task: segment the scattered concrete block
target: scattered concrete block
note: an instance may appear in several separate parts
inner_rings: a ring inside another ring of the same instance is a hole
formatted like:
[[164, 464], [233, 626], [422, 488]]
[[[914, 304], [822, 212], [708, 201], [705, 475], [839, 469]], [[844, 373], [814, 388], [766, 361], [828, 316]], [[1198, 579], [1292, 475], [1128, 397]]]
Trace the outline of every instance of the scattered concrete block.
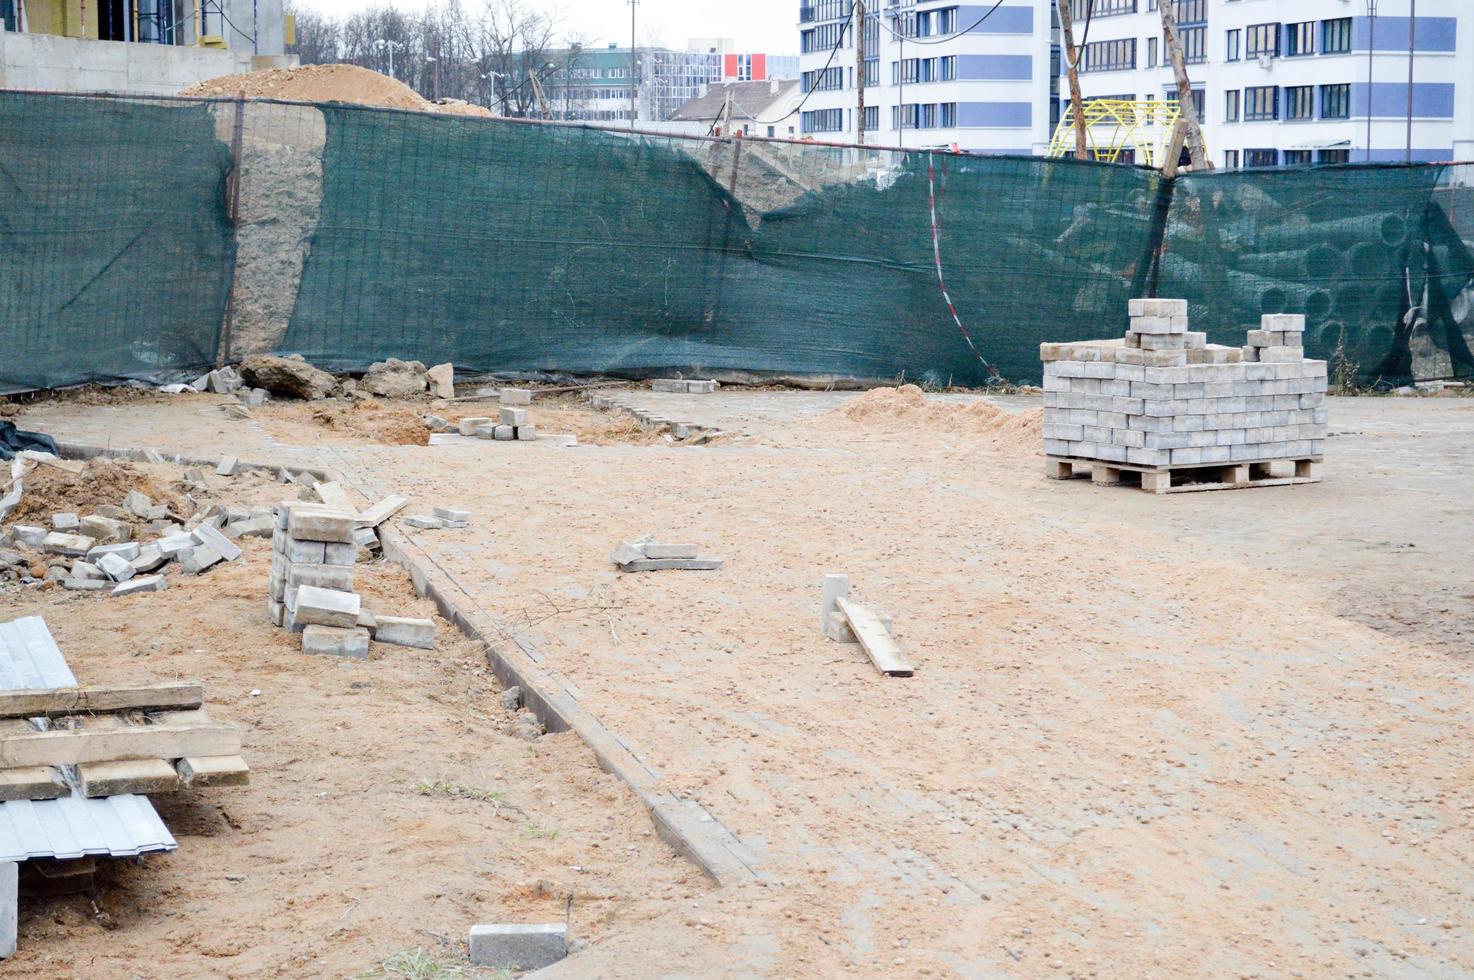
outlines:
[[373, 631], [373, 638], [378, 642], [402, 646], [426, 649], [435, 649], [435, 625], [433, 620], [413, 618], [378, 616]]
[[483, 440], [493, 440], [495, 437], [496, 424], [488, 423], [477, 428], [474, 433], [474, 437]]
[[239, 755], [231, 756], [186, 757], [179, 760], [176, 767], [177, 775], [188, 786], [199, 788], [245, 785], [249, 783], [250, 768]]
[[112, 592], [112, 596], [123, 596], [143, 592], [155, 592], [164, 591], [167, 587], [167, 582], [164, 575], [159, 574], [136, 576], [128, 581], [117, 585]]
[[653, 559], [693, 559], [699, 556], [699, 546], [692, 544], [662, 544], [651, 542], [645, 546], [645, 557]]
[[518, 426], [527, 424], [527, 409], [505, 405], [501, 405], [499, 412], [501, 425], [508, 426]]
[[320, 506], [314, 507], [300, 503], [292, 505], [287, 528], [290, 536], [298, 540], [312, 541], [353, 543], [353, 533], [356, 515]]
[[167, 564], [169, 558], [163, 555], [156, 545], [148, 545], [140, 550], [139, 554], [132, 560], [132, 565], [136, 573], [147, 573], [155, 571]]
[[79, 534], [93, 538], [98, 543], [111, 543], [129, 541], [132, 536], [132, 527], [125, 521], [103, 516], [99, 514], [93, 514], [82, 518], [79, 523]]
[[464, 436], [471, 436], [475, 434], [478, 429], [494, 422], [490, 417], [476, 417], [462, 418], [457, 424], [459, 433]]
[[145, 519], [149, 519], [149, 513], [154, 505], [152, 499], [139, 491], [131, 490], [125, 496], [123, 506], [130, 514]]
[[344, 628], [314, 624], [307, 624], [302, 632], [302, 651], [308, 654], [334, 656], [362, 659], [368, 656], [370, 644], [370, 635], [367, 629], [355, 626]]
[[208, 524], [200, 524], [192, 533], [199, 543], [212, 549], [227, 561], [234, 561], [241, 557], [242, 553], [241, 549], [216, 528]]
[[239, 461], [237, 457], [233, 456], [224, 456], [218, 464], [215, 471], [217, 475], [227, 477], [235, 475], [239, 466]]
[[110, 578], [116, 582], [124, 582], [134, 577], [135, 571], [130, 561], [115, 554], [105, 554], [98, 561], [98, 566]]
[[715, 393], [719, 387], [719, 383], [714, 380], [708, 379], [706, 380], [693, 380], [687, 382], [687, 389], [688, 393], [697, 394], [708, 394]]
[[623, 572], [638, 572], [662, 570], [717, 570], [724, 566], [724, 560], [716, 558], [695, 558], [691, 559], [637, 559], [619, 566]]
[[98, 591], [115, 589], [116, 583], [106, 577], [100, 578], [84, 578], [68, 577], [61, 580], [62, 588], [75, 591]]
[[355, 529], [355, 543], [361, 548], [366, 548], [372, 550], [380, 547], [380, 543], [376, 529], [373, 527], [360, 527]]
[[515, 441], [534, 441], [537, 439], [536, 428], [533, 424], [526, 424], [515, 427]]
[[468, 523], [471, 515], [471, 511], [467, 510], [444, 507], [435, 507], [433, 510], [433, 515], [448, 524], [455, 522], [463, 522]]
[[[69, 557], [84, 557], [97, 543], [96, 539], [87, 535], [52, 532], [48, 533], [43, 530], [39, 544], [44, 552]], [[23, 540], [17, 535], [18, 540]]]
[[18, 935], [18, 864], [14, 862], [0, 863], [0, 959], [6, 959], [15, 955]]
[[820, 622], [822, 631], [827, 631], [831, 615], [838, 611], [837, 600], [849, 596], [851, 585], [849, 575], [832, 573], [825, 575], [822, 584]]
[[647, 549], [652, 539], [648, 536], [634, 541], [622, 542], [611, 556], [611, 560], [617, 565], [623, 565], [633, 561], [647, 558]]
[[12, 526], [11, 532], [15, 541], [32, 547], [44, 547], [44, 542], [51, 532], [41, 527], [17, 524]]
[[652, 390], [656, 392], [673, 393], [686, 393], [686, 381], [678, 379], [656, 379], [652, 381]]
[[442, 529], [445, 523], [440, 519], [436, 517], [424, 515], [409, 515], [404, 518], [404, 524], [412, 528], [421, 529]]
[[270, 538], [275, 530], [275, 519], [268, 515], [248, 519], [227, 524], [222, 532], [227, 539], [234, 540], [246, 537]]
[[515, 439], [516, 427], [510, 424], [499, 424], [494, 427], [493, 432], [493, 439], [497, 441], [512, 441]]
[[117, 555], [127, 561], [131, 561], [138, 557], [141, 552], [141, 546], [136, 542], [125, 542], [116, 544], [98, 545], [89, 550], [87, 557], [89, 561], [95, 562], [104, 555], [111, 554]]
[[445, 399], [455, 398], [454, 381], [454, 369], [452, 363], [444, 363], [433, 366], [426, 371], [426, 377], [429, 384], [431, 394], [438, 398]]
[[510, 388], [500, 388], [498, 394], [499, 405], [510, 406], [526, 406], [531, 404], [532, 392], [526, 389]]
[[159, 550], [166, 558], [173, 558], [185, 551], [194, 548], [198, 543], [191, 532], [178, 532], [160, 538], [156, 543]]
[[183, 570], [191, 574], [199, 574], [219, 563], [223, 560], [223, 556], [210, 545], [199, 544], [179, 553], [177, 557]]
[[361, 601], [359, 596], [351, 592], [332, 590], [309, 585], [302, 585], [296, 590], [295, 621], [300, 624], [338, 627], [348, 629], [357, 628], [357, 621], [361, 608]]
[[492, 924], [472, 926], [469, 936], [470, 960], [473, 965], [497, 969], [517, 971], [537, 970], [559, 961], [567, 956], [566, 925], [560, 923], [541, 925]]
[[80, 520], [78, 514], [71, 512], [61, 512], [53, 515], [51, 519], [52, 528], [57, 531], [76, 532], [80, 526]]
[[98, 566], [90, 562], [82, 560], [78, 560], [72, 563], [70, 573], [72, 578], [79, 579], [103, 579], [107, 578], [106, 572]]
[[144, 460], [149, 463], [158, 464], [162, 464], [167, 462], [166, 458], [160, 452], [155, 449], [147, 449], [143, 451]]

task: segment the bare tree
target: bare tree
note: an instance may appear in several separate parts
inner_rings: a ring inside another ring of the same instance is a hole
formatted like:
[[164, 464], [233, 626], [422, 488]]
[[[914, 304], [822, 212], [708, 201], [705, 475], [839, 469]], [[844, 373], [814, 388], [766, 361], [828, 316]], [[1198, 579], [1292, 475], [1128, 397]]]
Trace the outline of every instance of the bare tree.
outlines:
[[1073, 0], [1057, 0], [1058, 13], [1064, 42], [1064, 54], [1075, 131], [1076, 153], [1077, 159], [1087, 159], [1086, 127], [1083, 103], [1077, 68], [1081, 54], [1075, 43], [1071, 7]]
[[1181, 118], [1185, 126], [1187, 144], [1192, 166], [1195, 170], [1212, 169], [1212, 164], [1208, 157], [1178, 31], [1175, 7], [1177, 0], [1161, 0], [1159, 6], [1164, 36], [1164, 44], [1172, 61], [1181, 111]]

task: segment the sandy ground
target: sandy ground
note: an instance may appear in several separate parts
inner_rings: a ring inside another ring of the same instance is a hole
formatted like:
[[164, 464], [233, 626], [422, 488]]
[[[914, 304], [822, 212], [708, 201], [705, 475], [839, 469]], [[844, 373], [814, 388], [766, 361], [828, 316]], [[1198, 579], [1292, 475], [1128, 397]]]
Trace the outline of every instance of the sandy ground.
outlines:
[[[481, 443], [437, 448], [350, 446], [310, 454], [367, 482], [475, 512], [471, 529], [414, 534], [474, 603], [535, 649], [609, 728], [761, 855], [764, 881], [668, 898], [654, 919], [610, 930], [555, 972], [565, 976], [691, 975], [1446, 976], [1474, 973], [1474, 791], [1469, 739], [1474, 404], [1460, 400], [1335, 400], [1324, 484], [1168, 497], [1043, 480], [1025, 400], [1006, 400], [1011, 415], [952, 397], [845, 413], [854, 396], [726, 393], [647, 399], [665, 414], [747, 434], [717, 448], [614, 444], [551, 452]], [[857, 650], [818, 635], [818, 583], [831, 570], [851, 574], [858, 598], [889, 611], [918, 675], [885, 680]], [[607, 560], [619, 539], [647, 533], [695, 542], [728, 560], [722, 572], [620, 575]], [[21, 419], [60, 433], [140, 438], [170, 412], [212, 426], [204, 413], [143, 404], [115, 409], [105, 423], [87, 406], [36, 406]], [[297, 451], [239, 422], [234, 445], [288, 455]], [[171, 440], [208, 446], [210, 436], [182, 421]]]
[[[598, 770], [590, 752], [571, 734], [523, 739], [479, 648], [441, 620], [436, 652], [375, 644], [368, 662], [341, 662], [302, 655], [298, 639], [268, 625], [263, 604], [270, 542], [252, 538], [242, 559], [193, 578], [172, 567], [168, 591], [122, 599], [33, 587], [0, 586], [0, 620], [43, 615], [80, 681], [100, 683], [199, 678], [212, 715], [241, 725], [253, 780], [248, 787], [159, 795], [154, 802], [180, 844], [176, 852], [134, 862], [104, 862], [92, 895], [22, 901], [19, 952], [0, 972], [21, 977], [340, 977], [362, 973], [399, 951], [418, 948], [445, 964], [464, 963], [466, 930], [477, 921], [569, 921], [590, 941], [657, 913], [673, 900], [707, 891], [705, 879], [653, 837], [645, 812], [618, 781]], [[434, 615], [434, 605], [416, 597], [402, 569], [381, 562], [359, 565], [359, 590], [372, 610], [419, 616]], [[280, 485], [252, 474], [215, 482], [214, 498], [249, 504], [269, 503], [288, 494]], [[179, 467], [127, 465], [138, 486], [169, 488], [183, 471]], [[37, 488], [37, 503], [68, 504], [65, 494]]]

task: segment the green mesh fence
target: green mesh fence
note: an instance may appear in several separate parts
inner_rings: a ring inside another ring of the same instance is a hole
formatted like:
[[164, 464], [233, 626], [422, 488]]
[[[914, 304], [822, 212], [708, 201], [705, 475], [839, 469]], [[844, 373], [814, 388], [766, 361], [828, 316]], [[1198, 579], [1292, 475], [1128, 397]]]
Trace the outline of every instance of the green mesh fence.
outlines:
[[451, 363], [469, 371], [650, 374], [750, 372], [973, 383], [1039, 378], [1038, 343], [1120, 335], [1132, 295], [1187, 296], [1195, 325], [1217, 343], [1238, 343], [1263, 312], [1305, 312], [1310, 352], [1367, 382], [1474, 375], [1474, 203], [1465, 166], [1357, 167], [1214, 173], [1167, 181], [1146, 169], [1021, 158], [986, 158], [757, 140], [703, 140], [328, 105], [48, 97], [0, 92], [0, 384], [27, 388], [167, 373], [264, 352], [300, 353], [321, 365], [353, 371], [390, 356]]
[[0, 102], [0, 391], [51, 387], [91, 380], [113, 380], [202, 368], [214, 363], [229, 283], [234, 242], [225, 209], [226, 178], [232, 161], [228, 146], [219, 139], [210, 107], [200, 104], [164, 104], [4, 93]]

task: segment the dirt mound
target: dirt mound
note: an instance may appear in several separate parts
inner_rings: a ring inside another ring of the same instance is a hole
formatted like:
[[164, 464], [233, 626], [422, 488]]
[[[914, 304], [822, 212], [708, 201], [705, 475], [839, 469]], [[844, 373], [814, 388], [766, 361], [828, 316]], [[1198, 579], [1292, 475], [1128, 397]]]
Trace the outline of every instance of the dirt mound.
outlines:
[[454, 114], [491, 116], [490, 110], [460, 102], [438, 104], [427, 101], [412, 89], [397, 80], [362, 67], [348, 64], [327, 64], [285, 69], [273, 69], [220, 77], [202, 82], [181, 91], [182, 96], [232, 97], [243, 91], [247, 98], [265, 98], [309, 102], [333, 102]]
[[1031, 444], [1042, 437], [1042, 409], [1019, 413], [1010, 412], [986, 400], [959, 401], [930, 398], [916, 385], [904, 385], [897, 388], [879, 388], [869, 391], [829, 414], [821, 417], [821, 421], [844, 420], [875, 428], [892, 428], [919, 426], [928, 429], [986, 436], [1003, 445], [1020, 447]]
[[414, 408], [398, 405], [387, 406], [372, 400], [350, 403], [326, 403], [314, 406], [312, 410], [312, 421], [326, 428], [357, 436], [372, 442], [394, 445], [429, 445], [429, 431], [420, 412]]
[[155, 504], [164, 504], [177, 513], [183, 512], [183, 501], [175, 491], [157, 482], [134, 464], [99, 458], [88, 461], [81, 473], [73, 474], [51, 466], [40, 465], [24, 478], [22, 499], [9, 519], [16, 522], [49, 524], [50, 515], [70, 511], [85, 516], [101, 505], [121, 506], [128, 492], [136, 490], [150, 497]]

